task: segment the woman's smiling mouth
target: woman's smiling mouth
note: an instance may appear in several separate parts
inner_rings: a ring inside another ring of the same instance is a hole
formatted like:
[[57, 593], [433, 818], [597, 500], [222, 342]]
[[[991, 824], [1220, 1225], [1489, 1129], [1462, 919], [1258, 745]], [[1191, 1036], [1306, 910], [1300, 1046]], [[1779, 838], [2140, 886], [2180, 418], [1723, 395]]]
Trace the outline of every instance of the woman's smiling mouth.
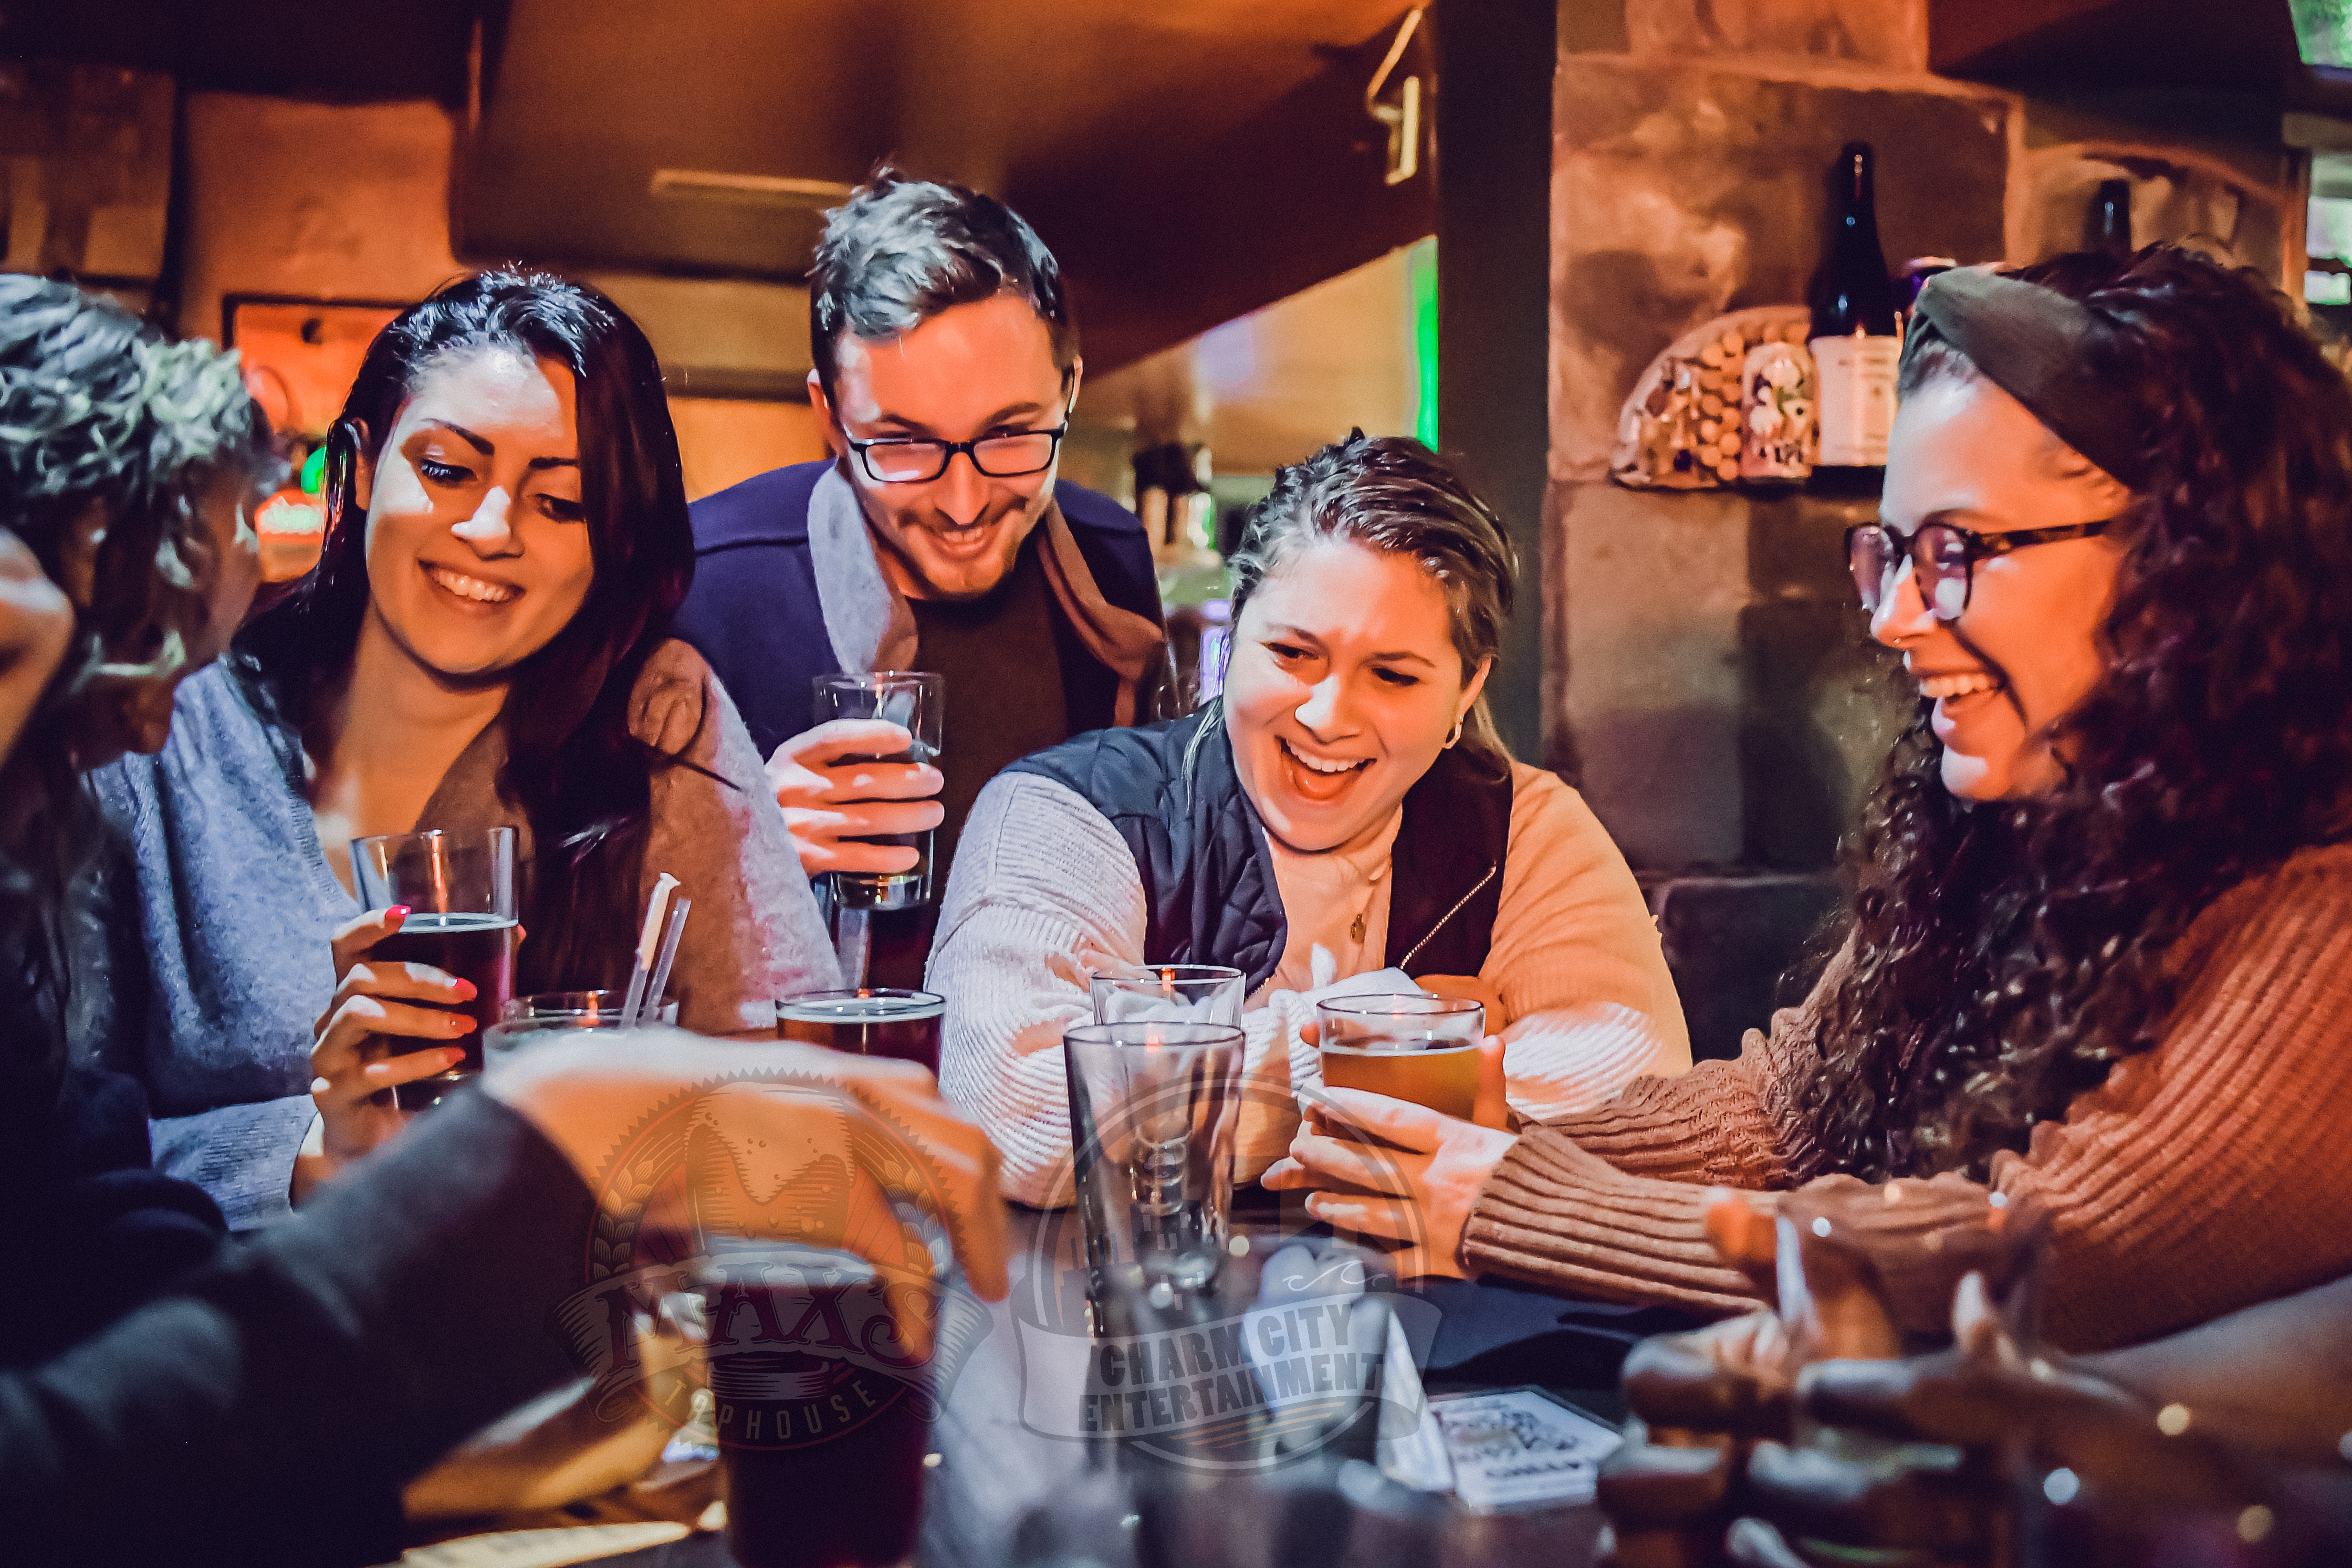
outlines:
[[424, 567], [425, 573], [433, 583], [453, 595], [471, 603], [485, 605], [502, 605], [520, 596], [520, 590], [513, 585], [490, 582], [441, 567], [428, 564]]
[[1346, 793], [1358, 776], [1370, 767], [1372, 760], [1310, 759], [1294, 749], [1288, 741], [1277, 736], [1276, 742], [1285, 764], [1286, 781], [1292, 794], [1314, 804], [1328, 804]]
[[1921, 695], [1931, 700], [1944, 700], [1995, 689], [2000, 682], [1985, 671], [1969, 671], [1950, 674], [1917, 677], [1917, 683]]

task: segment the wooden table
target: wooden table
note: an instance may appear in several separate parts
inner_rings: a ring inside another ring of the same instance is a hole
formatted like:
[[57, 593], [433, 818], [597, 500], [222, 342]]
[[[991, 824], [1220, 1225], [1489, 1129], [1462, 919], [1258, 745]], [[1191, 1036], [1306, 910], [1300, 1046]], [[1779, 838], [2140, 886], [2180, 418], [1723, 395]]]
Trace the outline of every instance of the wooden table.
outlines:
[[[1055, 1562], [1058, 1567], [1146, 1568], [1161, 1562], [1200, 1568], [1453, 1568], [1455, 1564], [1585, 1568], [1602, 1520], [1591, 1505], [1478, 1515], [1444, 1496], [1410, 1492], [1360, 1463], [1342, 1476], [1337, 1460], [1311, 1455], [1255, 1476], [1191, 1472], [1109, 1441], [1077, 1441], [1045, 1435], [1024, 1421], [1024, 1364], [1016, 1310], [1025, 1304], [1034, 1325], [1039, 1303], [1084, 1290], [1072, 1214], [1016, 1210], [1013, 1299], [991, 1306], [987, 1331], [962, 1362], [931, 1434], [939, 1462], [928, 1474], [919, 1562], [927, 1568], [1006, 1568]], [[1300, 1225], [1264, 1212], [1236, 1223], [1249, 1250], [1227, 1270], [1228, 1288], [1244, 1300], [1256, 1290], [1258, 1268]], [[723, 1539], [707, 1535], [606, 1561], [636, 1568], [730, 1568]]]

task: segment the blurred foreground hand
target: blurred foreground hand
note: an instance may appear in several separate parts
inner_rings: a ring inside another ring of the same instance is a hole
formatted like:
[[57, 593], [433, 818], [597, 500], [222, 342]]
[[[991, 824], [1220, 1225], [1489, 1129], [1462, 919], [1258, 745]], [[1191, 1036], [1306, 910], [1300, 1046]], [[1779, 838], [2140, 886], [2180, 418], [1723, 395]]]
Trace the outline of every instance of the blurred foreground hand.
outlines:
[[561, 1151], [593, 1191], [625, 1140], [656, 1112], [696, 1096], [696, 1117], [727, 1145], [734, 1158], [696, 1176], [692, 1199], [743, 1206], [740, 1187], [761, 1188], [767, 1173], [803, 1170], [814, 1162], [836, 1160], [886, 1203], [845, 1206], [837, 1214], [812, 1215], [791, 1236], [799, 1244], [853, 1252], [886, 1271], [904, 1267], [908, 1237], [888, 1205], [911, 1205], [943, 1228], [972, 1289], [986, 1300], [1002, 1300], [1008, 1292], [1006, 1215], [999, 1190], [997, 1154], [983, 1132], [940, 1097], [932, 1076], [918, 1065], [888, 1058], [855, 1057], [788, 1042], [714, 1041], [670, 1028], [587, 1032], [526, 1051], [486, 1075], [483, 1089], [527, 1120]]

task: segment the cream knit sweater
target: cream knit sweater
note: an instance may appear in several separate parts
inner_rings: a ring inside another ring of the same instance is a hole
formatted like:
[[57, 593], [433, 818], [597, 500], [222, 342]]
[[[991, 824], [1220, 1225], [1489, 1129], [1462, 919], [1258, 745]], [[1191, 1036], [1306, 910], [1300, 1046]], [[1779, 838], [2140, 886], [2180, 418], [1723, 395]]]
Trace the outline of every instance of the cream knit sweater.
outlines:
[[[1110, 823], [1076, 792], [1039, 775], [1011, 773], [993, 779], [980, 795], [960, 839], [926, 982], [949, 999], [940, 1068], [942, 1092], [983, 1125], [1002, 1154], [1006, 1194], [1033, 1205], [1067, 1203], [1070, 1140], [1061, 1032], [1089, 1018], [1088, 976], [1098, 968], [1145, 963], [1146, 904], [1130, 853]], [[1517, 763], [1501, 901], [1482, 979], [1504, 1000], [1507, 1079], [1514, 1111], [1540, 1121], [1599, 1107], [1638, 1075], [1673, 1077], [1691, 1065], [1686, 1028], [1654, 923], [1624, 859], [1578, 795], [1551, 773]], [[1299, 1039], [1298, 1026], [1313, 1019], [1317, 993], [1278, 988], [1263, 990], [1244, 1017], [1248, 1077], [1235, 1176], [1250, 1180], [1283, 1153], [1296, 1128], [1297, 1089], [1320, 1082], [1316, 1051]], [[1340, 965], [1340, 980], [1378, 966], [1381, 947], [1368, 941], [1369, 958]]]

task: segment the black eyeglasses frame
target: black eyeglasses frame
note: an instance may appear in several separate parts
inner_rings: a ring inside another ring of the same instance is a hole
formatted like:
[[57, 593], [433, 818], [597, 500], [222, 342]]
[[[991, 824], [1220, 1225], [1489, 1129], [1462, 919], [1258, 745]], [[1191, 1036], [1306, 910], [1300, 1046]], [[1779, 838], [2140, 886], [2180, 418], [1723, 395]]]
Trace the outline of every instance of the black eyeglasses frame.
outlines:
[[[861, 466], [873, 482], [889, 484], [931, 483], [943, 476], [957, 453], [965, 455], [978, 473], [987, 478], [1010, 479], [1044, 472], [1054, 466], [1060, 444], [1071, 426], [1066, 419], [1053, 428], [1014, 431], [952, 443], [909, 437], [884, 437], [866, 440], [847, 439], [846, 443], [857, 455]], [[1044, 463], [1007, 473], [991, 469], [982, 463], [977, 447], [990, 442], [1037, 437], [1050, 437], [1053, 444]], [[938, 468], [925, 477], [891, 479], [876, 472], [870, 456], [871, 449], [877, 447], [919, 447], [941, 448]]]
[[[1907, 556], [1919, 577], [1937, 570], [1933, 563], [1922, 560], [1920, 542], [1935, 529], [1957, 538], [1961, 542], [1963, 595], [1959, 610], [1948, 616], [1936, 610], [1940, 619], [1956, 620], [1966, 612], [1972, 599], [1974, 566], [1978, 562], [2035, 545], [2104, 535], [2120, 518], [2111, 517], [2083, 523], [1985, 535], [1945, 521], [1925, 524], [1907, 538], [1882, 521], [1849, 526], [1843, 536], [1849, 569], [1866, 611], [1875, 616], [1887, 580]], [[1875, 591], [1864, 587], [1855, 568], [1854, 541], [1864, 533], [1877, 533], [1887, 542], [1886, 564]], [[1921, 598], [1933, 608], [1932, 595], [1923, 584]]]

